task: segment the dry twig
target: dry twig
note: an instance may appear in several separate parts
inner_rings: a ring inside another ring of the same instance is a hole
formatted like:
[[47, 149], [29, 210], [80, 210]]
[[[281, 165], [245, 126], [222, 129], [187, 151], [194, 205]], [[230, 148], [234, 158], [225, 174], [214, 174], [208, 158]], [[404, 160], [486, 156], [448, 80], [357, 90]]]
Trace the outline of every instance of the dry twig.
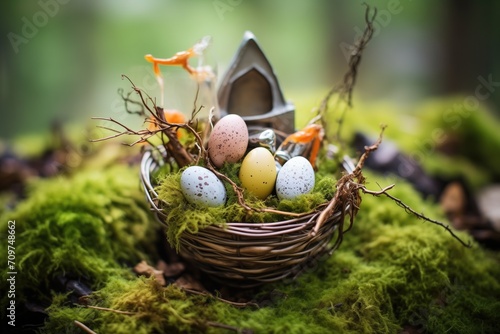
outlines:
[[89, 334], [97, 334], [96, 332], [92, 330], [88, 327], [79, 321], [75, 320], [74, 321], [74, 325], [79, 328], [83, 330], [85, 332]]
[[285, 216], [296, 217], [300, 217], [313, 213], [311, 212], [301, 213], [297, 213], [282, 211], [276, 209], [270, 208], [255, 208], [247, 204], [244, 198], [244, 189], [240, 187], [232, 180], [224, 174], [219, 172], [212, 164], [209, 159], [206, 159], [207, 168], [213, 172], [217, 177], [229, 183], [233, 189], [233, 190], [237, 196], [237, 200], [239, 205], [241, 206], [249, 213], [253, 211], [256, 212], [264, 212], [277, 214]]
[[102, 311], [106, 311], [115, 313], [119, 314], [128, 315], [136, 315], [137, 313], [138, 312], [134, 312], [117, 310], [109, 308], [102, 307], [89, 305], [86, 305], [85, 307], [94, 309]]
[[[199, 157], [204, 155], [204, 151], [201, 137], [191, 125], [192, 121], [185, 123], [171, 123], [166, 120], [163, 112], [163, 108], [158, 107], [153, 99], [145, 92], [136, 86], [126, 75], [121, 75], [131, 83], [133, 91], [125, 95], [120, 93], [125, 102], [126, 110], [129, 113], [136, 114], [146, 117], [145, 123], [151, 123], [156, 126], [152, 129], [148, 128], [139, 130], [134, 130], [113, 118], [95, 117], [91, 119], [106, 121], [117, 125], [123, 129], [119, 130], [104, 126], [97, 127], [113, 132], [114, 134], [101, 138], [89, 140], [92, 142], [96, 142], [108, 140], [126, 135], [137, 136], [138, 140], [126, 145], [133, 146], [140, 143], [148, 142], [154, 147], [150, 142], [150, 138], [160, 134], [165, 148], [169, 154], [174, 158], [180, 167], [186, 166], [198, 161]], [[196, 159], [192, 156], [180, 142], [177, 137], [177, 129], [182, 128], [193, 134], [198, 144], [197, 146], [200, 151]], [[128, 108], [129, 102], [143, 107], [138, 111], [133, 111]], [[132, 92], [136, 92], [139, 95], [140, 101], [131, 100], [130, 96]], [[198, 111], [193, 110], [192, 118], [196, 115]]]
[[358, 71], [363, 51], [373, 36], [374, 30], [374, 23], [377, 13], [377, 8], [374, 8], [372, 13], [370, 13], [370, 7], [365, 3], [366, 8], [365, 13], [365, 20], [366, 26], [362, 36], [357, 40], [352, 48], [348, 61], [348, 70], [345, 74], [341, 83], [331, 88], [320, 104], [319, 108], [317, 110], [318, 117], [321, 121], [322, 125], [325, 130], [326, 135], [328, 135], [328, 125], [326, 122], [326, 115], [328, 111], [328, 106], [331, 99], [335, 94], [339, 96], [338, 102], [344, 102], [345, 104], [340, 106], [340, 115], [337, 120], [338, 126], [336, 136], [337, 141], [340, 142], [340, 134], [345, 115], [347, 109], [352, 107], [352, 96], [354, 87], [356, 83]]
[[232, 326], [220, 323], [209, 321], [206, 324], [211, 327], [220, 328], [229, 330], [233, 331], [237, 333], [244, 334], [253, 334], [254, 332], [250, 329], [242, 329]]
[[[341, 212], [341, 216], [339, 230], [339, 237], [341, 242], [343, 235], [343, 233], [348, 231], [352, 226], [356, 214], [359, 208], [361, 201], [361, 197], [357, 187], [354, 187], [356, 179], [358, 184], [363, 184], [365, 179], [362, 173], [362, 168], [370, 153], [376, 150], [381, 143], [383, 134], [385, 127], [383, 126], [378, 140], [371, 146], [365, 147], [365, 151], [360, 158], [353, 172], [349, 174], [344, 174], [337, 182], [337, 189], [334, 196], [327, 206], [320, 213], [316, 221], [316, 224], [311, 233], [314, 235], [317, 234], [322, 225], [334, 212], [339, 211]], [[344, 219], [346, 214], [350, 216], [350, 223], [347, 229], [343, 229]]]
[[249, 302], [243, 303], [230, 301], [209, 293], [185, 288], [180, 288], [184, 291], [191, 294], [200, 295], [210, 297], [222, 302], [226, 303], [239, 308], [243, 308], [251, 306], [252, 307], [259, 308], [259, 305], [253, 302]]
[[436, 220], [426, 217], [423, 213], [419, 213], [410, 207], [399, 199], [388, 193], [387, 191], [393, 188], [395, 184], [393, 184], [379, 191], [373, 191], [369, 190], [363, 185], [357, 185], [358, 189], [359, 189], [364, 193], [369, 194], [374, 196], [378, 196], [383, 195], [393, 200], [396, 204], [402, 208], [408, 213], [412, 214], [418, 218], [423, 220], [437, 225], [442, 227], [450, 233], [452, 237], [459, 241], [462, 245], [468, 248], [472, 247], [470, 241], [466, 243], [459, 237], [454, 233], [452, 229], [450, 229], [449, 225], [446, 225]]

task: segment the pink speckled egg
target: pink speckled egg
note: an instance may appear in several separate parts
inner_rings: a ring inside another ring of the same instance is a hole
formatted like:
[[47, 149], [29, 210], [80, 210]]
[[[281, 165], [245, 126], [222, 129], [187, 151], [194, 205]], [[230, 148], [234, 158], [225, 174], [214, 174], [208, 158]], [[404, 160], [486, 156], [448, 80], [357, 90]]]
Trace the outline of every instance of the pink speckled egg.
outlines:
[[248, 144], [248, 129], [244, 120], [239, 115], [233, 114], [229, 114], [218, 121], [215, 125], [208, 141], [208, 151], [211, 162], [217, 167], [221, 167], [225, 162], [232, 163], [238, 162], [245, 154]]

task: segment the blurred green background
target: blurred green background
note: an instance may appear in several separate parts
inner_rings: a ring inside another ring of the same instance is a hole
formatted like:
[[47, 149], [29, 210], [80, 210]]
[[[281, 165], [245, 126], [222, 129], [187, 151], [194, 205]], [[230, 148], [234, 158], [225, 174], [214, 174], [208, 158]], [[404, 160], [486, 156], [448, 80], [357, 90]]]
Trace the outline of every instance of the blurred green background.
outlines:
[[[118, 88], [128, 89], [130, 85], [121, 79], [121, 74], [127, 74], [137, 85], [158, 96], [151, 66], [143, 59], [147, 52], [159, 57], [169, 57], [178, 51], [187, 49], [205, 35], [212, 35], [211, 59], [221, 77], [238, 47], [245, 29], [253, 32], [276, 71], [286, 98], [295, 102], [310, 96], [322, 97], [326, 89], [339, 81], [346, 68], [345, 45], [351, 45], [364, 27], [364, 8], [361, 1], [237, 0], [101, 0], [8, 0], [1, 3], [0, 87], [1, 107], [0, 138], [6, 139], [25, 134], [47, 131], [53, 121], [88, 124], [91, 116], [112, 116], [127, 122], [122, 103], [117, 93]], [[450, 0], [438, 1], [380, 0], [365, 2], [378, 8], [377, 30], [364, 55], [355, 98], [365, 101], [389, 101], [403, 112], [411, 112], [417, 104], [428, 97], [456, 94], [475, 95], [479, 77], [490, 78], [490, 93], [484, 100], [498, 116], [500, 108], [500, 70], [498, 60], [500, 53], [500, 24], [497, 17], [500, 12], [500, 2], [491, 0], [480, 1]]]

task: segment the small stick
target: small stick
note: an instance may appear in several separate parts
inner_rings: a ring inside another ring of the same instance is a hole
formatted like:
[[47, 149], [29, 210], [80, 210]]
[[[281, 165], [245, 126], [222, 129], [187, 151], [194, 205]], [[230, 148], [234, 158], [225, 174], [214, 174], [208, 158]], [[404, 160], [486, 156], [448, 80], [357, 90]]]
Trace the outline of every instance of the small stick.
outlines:
[[361, 156], [352, 174], [357, 178], [361, 176], [361, 172], [362, 168], [363, 167], [365, 162], [373, 151], [377, 150], [381, 143], [383, 138], [383, 134], [386, 128], [386, 125], [381, 125], [381, 131], [378, 138], [376, 142], [370, 146], [366, 146], [364, 147], [365, 151], [364, 152]]
[[304, 212], [302, 213], [298, 213], [283, 211], [271, 208], [259, 208], [261, 209], [252, 208], [253, 210], [257, 212], [261, 212], [272, 213], [285, 216], [296, 217], [301, 217], [306, 216], [315, 212], [315, 211]]
[[127, 75], [122, 74], [122, 79], [124, 78], [128, 80], [132, 86], [133, 90], [138, 93], [141, 99], [141, 101], [144, 107], [158, 120], [160, 120], [156, 114], [149, 106], [144, 98], [143, 93], [144, 93], [153, 104], [154, 105], [156, 111], [156, 105], [152, 98], [145, 92], [136, 86], [132, 81]]
[[251, 306], [258, 308], [259, 308], [258, 304], [251, 302], [244, 303], [234, 302], [227, 300], [209, 293], [185, 288], [180, 288], [183, 290], [187, 292], [192, 294], [206, 296], [214, 298], [220, 301], [231, 305], [237, 307], [242, 308], [246, 307]]
[[74, 320], [74, 324], [77, 328], [78, 327], [84, 331], [89, 334], [97, 334], [96, 332], [92, 330], [88, 327], [82, 323], [76, 320]]
[[[349, 230], [352, 225], [353, 219], [352, 215], [356, 213], [361, 200], [359, 194], [357, 193], [357, 189], [349, 189], [349, 185], [354, 183], [355, 178], [361, 185], [364, 181], [364, 177], [362, 174], [362, 169], [366, 160], [370, 154], [378, 148], [382, 141], [385, 126], [382, 126], [379, 137], [375, 143], [370, 146], [365, 146], [365, 151], [360, 158], [353, 172], [352, 173], [343, 175], [337, 182], [337, 189], [334, 196], [327, 205], [325, 209], [322, 210], [311, 233], [313, 236], [317, 234], [322, 225], [331, 215], [336, 209], [338, 203], [344, 203], [346, 199], [347, 194], [354, 194], [347, 200], [351, 206], [350, 211], [351, 215], [350, 226], [345, 232]], [[341, 210], [345, 212], [345, 205]]]
[[343, 191], [348, 181], [352, 178], [352, 174], [345, 174], [337, 183], [338, 187], [332, 200], [328, 203], [327, 207], [322, 210], [317, 219], [314, 227], [311, 233], [312, 237], [316, 235], [323, 224], [331, 215], [334, 211], [336, 207], [339, 202], [341, 195], [345, 192]]
[[209, 321], [206, 324], [211, 327], [221, 328], [224, 329], [231, 330], [237, 333], [249, 334], [253, 333], [253, 331], [249, 329], [242, 329], [232, 326], [220, 323]]
[[[136, 114], [140, 116], [146, 116], [145, 112], [144, 111], [144, 106], [139, 102], [131, 99], [130, 97], [133, 91], [128, 92], [125, 96], [124, 91], [121, 87], [119, 90], [118, 88], [118, 94], [121, 96], [125, 103], [125, 109], [127, 113], [132, 114]], [[129, 109], [128, 104], [129, 103], [139, 106], [141, 108], [140, 111], [134, 111]]]
[[118, 310], [102, 307], [88, 305], [84, 307], [95, 309], [103, 311], [107, 311], [119, 314], [130, 315], [135, 315], [139, 313], [135, 312], [125, 311]]
[[440, 226], [446, 230], [457, 240], [464, 246], [468, 248], [472, 248], [471, 242], [466, 243], [462, 240], [450, 229], [449, 225], [446, 225], [436, 220], [426, 217], [424, 214], [416, 212], [416, 211], [397, 198], [386, 192], [390, 189], [394, 187], [394, 184], [379, 191], [373, 191], [369, 190], [363, 185], [358, 185], [359, 189], [364, 193], [376, 196], [384, 195], [388, 197], [393, 200], [396, 204], [402, 208], [407, 212], [412, 214], [418, 218]]
[[314, 212], [298, 213], [288, 212], [270, 208], [255, 208], [250, 206], [245, 202], [243, 194], [244, 190], [240, 187], [232, 180], [224, 174], [219, 172], [211, 163], [209, 159], [207, 159], [207, 168], [213, 172], [218, 177], [229, 183], [233, 189], [237, 196], [238, 204], [243, 207], [246, 211], [251, 212], [251, 211], [258, 212], [264, 212], [277, 214], [286, 216], [295, 217], [303, 217]]
[[348, 71], [344, 74], [342, 82], [331, 88], [321, 102], [319, 108], [316, 109], [318, 115], [326, 134], [329, 133], [327, 124], [324, 117], [328, 111], [328, 105], [332, 97], [336, 94], [338, 95], [337, 105], [343, 101], [347, 104], [342, 106], [339, 117], [337, 120], [338, 126], [336, 136], [337, 140], [340, 140], [340, 134], [347, 109], [352, 107], [352, 96], [354, 87], [357, 79], [358, 69], [360, 64], [363, 51], [373, 36], [375, 19], [377, 14], [377, 8], [374, 8], [372, 14], [370, 14], [370, 8], [368, 4], [364, 3], [366, 7], [365, 14], [365, 20], [366, 26], [360, 39], [356, 41], [351, 50], [348, 61]]

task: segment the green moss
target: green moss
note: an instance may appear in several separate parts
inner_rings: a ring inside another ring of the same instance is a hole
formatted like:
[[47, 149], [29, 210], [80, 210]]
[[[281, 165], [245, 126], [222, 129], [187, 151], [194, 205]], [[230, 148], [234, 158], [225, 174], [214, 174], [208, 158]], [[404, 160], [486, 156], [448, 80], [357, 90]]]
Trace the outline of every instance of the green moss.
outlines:
[[173, 285], [166, 288], [161, 287], [154, 279], [139, 278], [135, 280], [128, 280], [121, 278], [113, 277], [104, 288], [97, 292], [89, 301], [89, 306], [102, 308], [98, 309], [81, 306], [75, 307], [68, 307], [64, 297], [55, 298], [54, 302], [48, 310], [50, 314], [50, 320], [43, 330], [48, 333], [78, 333], [82, 332], [67, 319], [72, 319], [80, 321], [99, 333], [140, 333], [201, 332], [207, 329], [207, 321], [214, 318], [214, 313], [210, 306], [211, 302], [207, 297], [199, 296], [192, 296], [188, 298], [186, 294]]
[[[494, 318], [492, 310], [500, 311], [500, 284], [495, 277], [500, 277], [499, 257], [481, 249], [477, 245], [472, 249], [466, 249], [441, 228], [418, 220], [405, 214], [403, 210], [396, 209], [387, 198], [373, 198], [365, 196], [357, 222], [365, 222], [368, 226], [361, 227], [358, 223], [355, 228], [355, 234], [365, 235], [356, 246], [363, 262], [381, 269], [380, 275], [386, 275], [385, 282], [387, 291], [390, 296], [396, 318], [403, 324], [409, 324], [427, 329], [431, 332], [442, 332], [446, 328], [454, 332], [476, 332], [476, 317], [467, 311], [476, 303], [484, 303], [482, 309], [489, 309], [481, 317], [491, 322]], [[410, 187], [399, 181], [392, 194], [432, 217], [439, 217], [439, 213], [434, 206], [421, 200]], [[464, 294], [460, 303], [455, 296], [465, 289], [475, 292], [468, 295]], [[461, 318], [462, 325], [467, 324], [467, 330], [463, 331], [456, 323], [457, 318]], [[365, 228], [367, 230], [359, 233], [358, 228]], [[462, 238], [467, 239], [466, 234], [459, 234]], [[439, 323], [441, 327], [434, 327]]]
[[[500, 125], [500, 120], [496, 118], [482, 105], [473, 108], [466, 105], [463, 97], [456, 97], [448, 100], [436, 100], [430, 101], [423, 105], [420, 112], [422, 123], [422, 132], [429, 134], [425, 144], [420, 145], [420, 151], [429, 155], [424, 161], [425, 165], [432, 171], [444, 175], [465, 175], [475, 188], [483, 186], [492, 180], [500, 180], [500, 156], [494, 152], [500, 152], [500, 136], [498, 132]], [[454, 141], [453, 154], [448, 157], [438, 155], [437, 148], [446, 141]], [[465, 166], [458, 170], [457, 166]]]
[[[16, 300], [21, 302], [27, 298], [36, 300], [47, 296], [42, 292], [50, 290], [57, 276], [84, 277], [97, 289], [111, 276], [129, 272], [123, 267], [124, 263], [131, 265], [154, 254], [152, 241], [156, 240], [155, 227], [151, 221], [143, 195], [139, 189], [136, 171], [125, 167], [115, 167], [105, 172], [93, 171], [81, 173], [72, 178], [61, 177], [50, 180], [40, 180], [32, 183], [28, 192], [29, 197], [13, 211], [4, 213], [1, 221], [16, 220], [16, 267], [19, 279], [16, 283]], [[2, 269], [7, 268], [6, 257], [1, 258]], [[6, 271], [2, 271], [2, 287], [5, 286]], [[2, 224], [2, 236], [6, 234], [6, 224]]]

